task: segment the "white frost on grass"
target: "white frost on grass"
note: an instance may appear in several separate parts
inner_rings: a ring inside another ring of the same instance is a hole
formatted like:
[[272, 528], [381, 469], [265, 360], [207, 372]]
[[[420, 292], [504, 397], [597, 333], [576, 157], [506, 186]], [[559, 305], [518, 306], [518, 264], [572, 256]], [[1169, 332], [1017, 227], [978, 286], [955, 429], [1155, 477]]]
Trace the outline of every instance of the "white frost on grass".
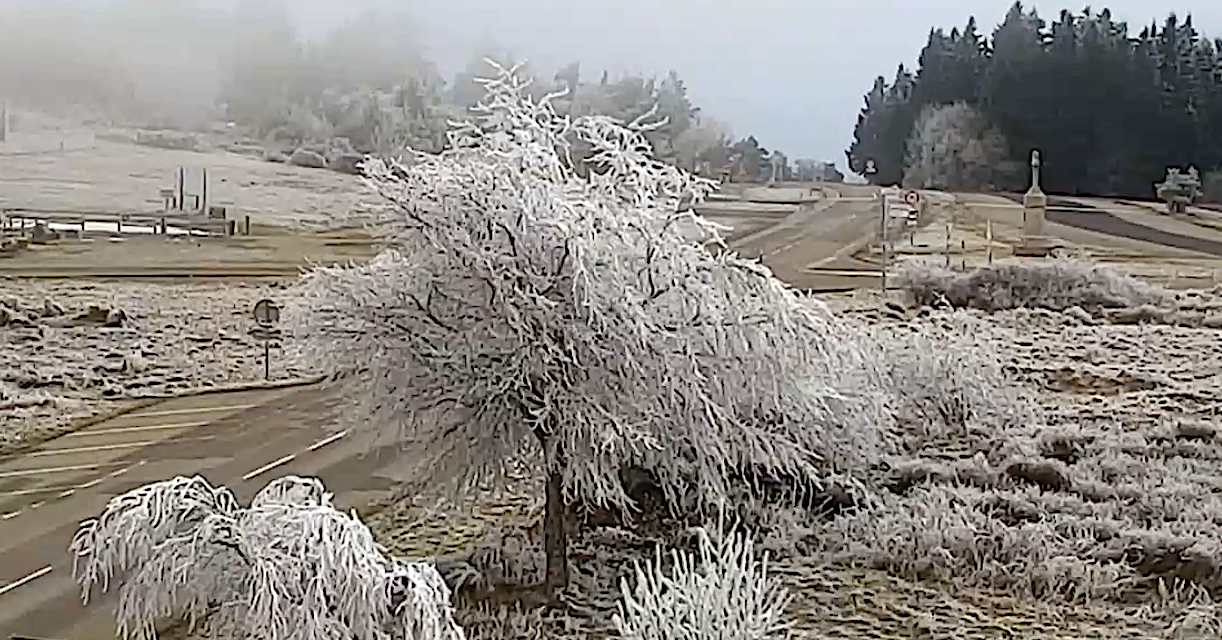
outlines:
[[[0, 304], [20, 312], [30, 326], [0, 326], [0, 386], [7, 397], [0, 397], [0, 447], [53, 431], [76, 418], [90, 415], [131, 397], [263, 379], [263, 345], [248, 332], [254, 325], [250, 308], [261, 298], [279, 299], [283, 291], [273, 283], [234, 283], [168, 284], [142, 282], [48, 281], [5, 280], [0, 288]], [[127, 316], [121, 328], [64, 322], [91, 306], [122, 310]], [[280, 377], [301, 376], [309, 371], [289, 368], [273, 348], [273, 372]]]
[[[959, 332], [959, 344], [974, 344], [953, 372], [940, 354], [902, 354], [897, 360], [900, 378], [917, 371], [915, 387], [966, 386], [968, 406], [986, 401], [994, 371], [1026, 383], [1043, 419], [973, 420], [969, 429], [930, 432], [931, 419], [900, 422], [908, 452], [891, 460], [892, 481], [872, 484], [873, 496], [855, 509], [813, 524], [807, 541], [828, 559], [880, 566], [910, 576], [935, 577], [1053, 603], [1081, 605], [1145, 603], [1142, 618], [1165, 621], [1170, 626], [1213, 628], [1221, 621], [1208, 593], [1222, 588], [1222, 485], [1216, 474], [1222, 462], [1222, 426], [1215, 417], [1222, 406], [1222, 341], [1218, 330], [1183, 326], [1087, 324], [1074, 312], [1020, 309], [989, 314], [978, 311], [925, 311], [899, 321], [876, 321], [874, 331], [892, 335]], [[1171, 615], [1183, 590], [1197, 589], [1191, 617]], [[1185, 296], [1208, 308], [1217, 302], [1212, 295]]]

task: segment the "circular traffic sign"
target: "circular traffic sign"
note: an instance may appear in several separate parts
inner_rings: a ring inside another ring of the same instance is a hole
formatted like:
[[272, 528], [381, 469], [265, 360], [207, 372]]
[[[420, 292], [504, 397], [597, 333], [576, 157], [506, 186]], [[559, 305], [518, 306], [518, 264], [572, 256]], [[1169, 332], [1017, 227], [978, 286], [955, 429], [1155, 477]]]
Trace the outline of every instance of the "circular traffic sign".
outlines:
[[919, 194], [915, 191], [908, 191], [904, 196], [904, 201], [908, 204], [912, 206], [918, 205], [920, 198]]
[[253, 312], [254, 317], [257, 323], [265, 327], [269, 327], [278, 322], [280, 314], [280, 309], [271, 299], [262, 299], [254, 305]]

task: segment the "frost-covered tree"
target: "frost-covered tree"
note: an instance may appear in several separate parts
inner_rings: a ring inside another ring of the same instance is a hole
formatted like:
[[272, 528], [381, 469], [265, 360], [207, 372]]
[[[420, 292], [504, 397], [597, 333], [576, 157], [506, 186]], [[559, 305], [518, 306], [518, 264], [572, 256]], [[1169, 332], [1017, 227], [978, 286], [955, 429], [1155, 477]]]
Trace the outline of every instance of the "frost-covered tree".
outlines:
[[244, 508], [229, 490], [197, 477], [181, 477], [146, 485], [113, 498], [98, 518], [82, 522], [71, 544], [75, 578], [82, 587], [86, 604], [95, 586], [105, 591], [113, 584], [118, 588], [118, 635], [125, 639], [154, 640], [156, 622], [184, 618], [210, 636], [275, 640], [464, 640], [463, 632], [453, 621], [449, 590], [432, 563], [401, 561], [387, 555], [361, 521], [334, 508], [331, 496], [317, 479], [288, 476], [271, 482]]
[[[631, 507], [618, 474], [627, 464], [650, 470], [674, 506], [684, 499], [706, 506], [722, 503], [738, 477], [768, 474], [816, 484], [824, 472], [869, 463], [881, 446], [885, 413], [872, 396], [854, 393], [872, 373], [859, 352], [844, 348], [839, 322], [824, 306], [793, 291], [757, 262], [740, 259], [722, 246], [716, 227], [685, 206], [706, 196], [714, 184], [658, 160], [644, 138], [645, 125], [626, 125], [605, 116], [560, 117], [547, 98], [536, 102], [514, 71], [501, 69], [469, 122], [454, 124], [448, 148], [438, 155], [420, 154], [407, 164], [373, 161], [365, 166], [370, 182], [386, 199], [368, 221], [389, 248], [367, 265], [318, 268], [307, 274], [288, 304], [286, 319], [298, 355], [332, 367], [340, 395], [353, 401], [351, 432], [415, 445], [435, 478], [459, 489], [502, 477], [513, 465], [527, 459], [546, 476], [544, 540], [547, 585], [553, 594], [567, 583], [566, 502]], [[574, 140], [590, 147], [599, 172], [580, 173], [568, 154]]]
[[1004, 137], [978, 110], [963, 102], [952, 104], [926, 107], [918, 118], [908, 142], [904, 184], [909, 187], [960, 190], [988, 188], [1009, 180], [1015, 169], [1014, 164], [1007, 160], [1008, 147]]

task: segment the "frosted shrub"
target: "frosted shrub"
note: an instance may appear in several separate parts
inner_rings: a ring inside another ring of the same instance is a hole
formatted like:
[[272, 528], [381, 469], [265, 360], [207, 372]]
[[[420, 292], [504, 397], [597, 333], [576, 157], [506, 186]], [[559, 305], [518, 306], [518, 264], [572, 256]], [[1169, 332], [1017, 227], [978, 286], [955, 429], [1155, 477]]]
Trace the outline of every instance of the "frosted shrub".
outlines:
[[183, 617], [213, 636], [275, 640], [463, 640], [463, 631], [453, 622], [449, 590], [432, 563], [401, 561], [386, 555], [364, 523], [335, 509], [330, 495], [318, 480], [289, 476], [271, 482], [244, 508], [228, 489], [211, 487], [202, 477], [181, 477], [146, 485], [113, 498], [98, 518], [82, 522], [71, 544], [75, 578], [83, 590], [86, 604], [95, 585], [106, 591], [114, 583], [118, 591], [118, 636], [127, 639], [151, 640], [156, 637], [155, 622]]
[[618, 632], [627, 640], [777, 640], [790, 637], [789, 625], [782, 618], [790, 597], [777, 579], [768, 575], [767, 559], [757, 560], [753, 555], [753, 544], [746, 535], [737, 533], [725, 534], [715, 543], [704, 530], [699, 529], [699, 552], [671, 551], [671, 570], [666, 570], [663, 555], [659, 549], [652, 561], [636, 564], [634, 585], [630, 586], [628, 579], [622, 580], [622, 597], [613, 621]]
[[979, 267], [967, 273], [956, 272], [929, 261], [912, 261], [905, 264], [901, 273], [901, 285], [913, 304], [929, 306], [947, 305], [959, 308], [973, 308], [991, 311], [1024, 307], [1062, 310], [1076, 306], [1088, 311], [1106, 307], [1134, 307], [1147, 304], [1157, 306], [1170, 302], [1169, 294], [1163, 289], [1101, 265], [1078, 259], [1059, 259], [1036, 264], [1010, 263], [1005, 262]]
[[892, 405], [905, 436], [918, 439], [935, 438], [952, 433], [962, 433], [971, 428], [1001, 429], [1030, 426], [1040, 420], [1038, 406], [1030, 392], [1016, 383], [1004, 370], [1001, 358], [993, 346], [973, 337], [980, 334], [980, 327], [970, 318], [957, 313], [944, 319], [946, 326], [907, 323], [891, 326], [875, 327], [871, 333], [880, 360], [887, 370]]

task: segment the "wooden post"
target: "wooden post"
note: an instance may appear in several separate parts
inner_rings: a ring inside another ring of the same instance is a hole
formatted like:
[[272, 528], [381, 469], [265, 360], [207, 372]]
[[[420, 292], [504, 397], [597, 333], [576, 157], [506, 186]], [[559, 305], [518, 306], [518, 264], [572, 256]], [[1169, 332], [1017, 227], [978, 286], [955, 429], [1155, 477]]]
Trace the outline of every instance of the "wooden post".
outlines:
[[251, 235], [251, 225], [250, 216], [246, 215], [244, 218], [245, 224], [245, 235]]
[[123, 217], [120, 213], [116, 221], [116, 234], [122, 234], [122, 223]]
[[987, 261], [990, 266], [993, 261], [993, 241], [992, 224], [991, 220], [986, 220]]
[[881, 202], [881, 248], [880, 273], [881, 291], [885, 296], [887, 289], [887, 273], [888, 251], [887, 238], [888, 234], [889, 210], [887, 194], [880, 191], [879, 195]]
[[946, 224], [945, 251], [946, 268], [951, 268], [951, 252], [952, 228], [953, 222], [948, 221]]

